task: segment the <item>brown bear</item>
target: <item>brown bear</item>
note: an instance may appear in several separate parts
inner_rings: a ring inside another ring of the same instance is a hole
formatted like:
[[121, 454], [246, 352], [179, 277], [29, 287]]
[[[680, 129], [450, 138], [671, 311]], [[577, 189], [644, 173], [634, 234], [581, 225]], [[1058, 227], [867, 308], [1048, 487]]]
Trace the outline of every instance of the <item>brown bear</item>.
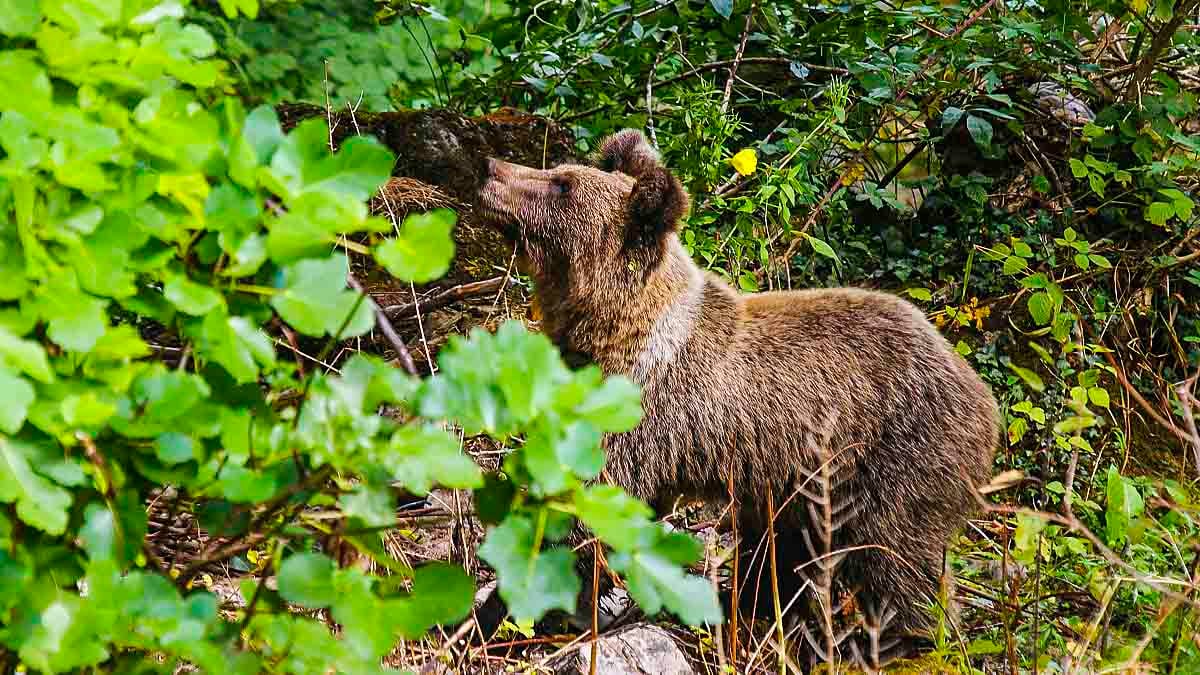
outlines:
[[[730, 477], [738, 500], [743, 551], [752, 551], [765, 531], [768, 494], [779, 511], [775, 525], [781, 589], [797, 595], [819, 567], [824, 531], [839, 554], [838, 578], [855, 591], [860, 607], [890, 607], [891, 625], [917, 630], [929, 625], [928, 607], [938, 586], [946, 543], [977, 505], [976, 491], [989, 477], [1000, 428], [996, 403], [987, 386], [914, 305], [887, 293], [847, 288], [741, 294], [694, 264], [676, 235], [690, 198], [640, 132], [624, 130], [603, 142], [594, 166], [568, 164], [543, 171], [491, 159], [477, 206], [480, 216], [517, 243], [534, 283], [544, 330], [572, 362], [596, 362], [606, 373], [626, 375], [641, 385], [645, 417], [636, 429], [604, 438], [609, 478], [661, 511], [679, 494], [726, 501]], [[831, 495], [828, 513], [819, 505], [823, 494]]]

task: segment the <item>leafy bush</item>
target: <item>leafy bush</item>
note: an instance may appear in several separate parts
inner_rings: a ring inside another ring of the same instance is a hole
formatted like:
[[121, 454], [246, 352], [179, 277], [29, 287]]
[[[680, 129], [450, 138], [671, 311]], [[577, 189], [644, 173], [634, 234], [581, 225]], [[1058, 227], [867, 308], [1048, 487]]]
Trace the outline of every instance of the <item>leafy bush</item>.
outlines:
[[[383, 552], [378, 532], [396, 524], [394, 484], [420, 496], [435, 485], [482, 490], [494, 529], [482, 550], [499, 574], [501, 592], [518, 618], [536, 619], [551, 609], [573, 610], [578, 583], [568, 550], [541, 548], [564, 537], [577, 516], [617, 551], [612, 563], [630, 575], [632, 593], [648, 610], [670, 609], [693, 623], [720, 618], [712, 588], [680, 569], [700, 555], [694, 541], [651, 522], [647, 508], [614, 488], [586, 484], [602, 469], [601, 433], [631, 428], [641, 417], [636, 386], [593, 369], [569, 372], [547, 340], [510, 323], [495, 335], [478, 333], [443, 352], [439, 376], [423, 382], [364, 354], [355, 355], [336, 372], [302, 375], [294, 363], [277, 358], [269, 327], [276, 319], [328, 345], [372, 330], [377, 310], [370, 299], [347, 287], [347, 251], [368, 255], [403, 281], [426, 281], [444, 274], [453, 253], [450, 212], [411, 216], [391, 238], [392, 223], [368, 215], [365, 202], [389, 176], [395, 158], [372, 138], [352, 137], [335, 152], [324, 119], [307, 120], [285, 136], [273, 110], [217, 96], [225, 81], [210, 32], [182, 20], [182, 8], [174, 2], [76, 3], [6, 4], [0, 77], [10, 98], [0, 119], [0, 259], [5, 280], [0, 305], [0, 665], [47, 671], [156, 668], [148, 653], [189, 661], [209, 672], [375, 671], [394, 643], [466, 616], [475, 586], [462, 569], [441, 562], [410, 569]], [[144, 543], [149, 498], [194, 510], [207, 530], [222, 538], [184, 566], [161, 560]], [[214, 594], [193, 588], [207, 566], [253, 551], [261, 566], [241, 583], [246, 606], [223, 616]], [[500, 438], [524, 436], [524, 446], [506, 458], [506, 481], [485, 479], [447, 423]], [[392, 573], [382, 578], [339, 566], [313, 546], [334, 536]], [[314, 618], [289, 611], [288, 603], [327, 613], [342, 628], [340, 640]], [[221, 5], [255, 13], [254, 0]], [[383, 417], [383, 405], [403, 412]]]

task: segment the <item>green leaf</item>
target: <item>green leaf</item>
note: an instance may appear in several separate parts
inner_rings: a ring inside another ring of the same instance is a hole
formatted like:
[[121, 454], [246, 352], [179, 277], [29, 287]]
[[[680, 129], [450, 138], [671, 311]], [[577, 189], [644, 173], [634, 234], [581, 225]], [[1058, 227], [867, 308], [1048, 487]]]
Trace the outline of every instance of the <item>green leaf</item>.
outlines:
[[334, 584], [335, 563], [326, 556], [315, 553], [299, 553], [288, 557], [280, 566], [278, 577], [278, 587], [280, 595], [291, 602], [315, 609], [329, 606], [337, 600], [337, 593]]
[[1022, 240], [1014, 238], [1012, 250], [1013, 250], [1014, 254], [1023, 258], [1031, 258], [1033, 254], [1031, 247]]
[[156, 454], [165, 464], [177, 464], [197, 459], [197, 449], [193, 440], [190, 436], [174, 432], [168, 432], [158, 436], [156, 440]]
[[259, 373], [259, 365], [270, 366], [275, 363], [275, 352], [269, 337], [243, 317], [229, 317], [222, 311], [213, 311], [205, 318], [199, 331], [198, 350], [219, 364], [240, 384], [257, 381]]
[[55, 380], [44, 351], [40, 344], [32, 341], [22, 339], [14, 335], [5, 328], [0, 325], [0, 363], [4, 363], [42, 383], [49, 383]]
[[[56, 343], [68, 350], [83, 353], [89, 352], [107, 330], [108, 320], [105, 310], [107, 302], [76, 291], [70, 296], [57, 298], [53, 303], [57, 306], [49, 317], [47, 336]], [[75, 305], [68, 310], [65, 304], [73, 298]]]
[[1024, 436], [1028, 429], [1028, 422], [1023, 418], [1013, 418], [1007, 430], [1008, 441], [1010, 445], [1014, 445], [1020, 441]]
[[840, 264], [840, 261], [833, 249], [829, 244], [822, 240], [809, 234], [805, 233], [805, 237], [813, 247], [814, 251], [825, 257], [832, 259]]
[[395, 524], [396, 520], [395, 509], [390, 493], [386, 487], [364, 485], [360, 484], [348, 494], [341, 497], [341, 502], [344, 512], [348, 515], [360, 519], [368, 527], [383, 527]]
[[1046, 389], [1044, 383], [1038, 375], [1032, 371], [1009, 362], [1008, 367], [1022, 379], [1030, 388], [1039, 393], [1043, 392]]
[[974, 115], [968, 114], [966, 124], [968, 130], [972, 138], [978, 146], [985, 149], [990, 147], [993, 136], [993, 128], [990, 122], [983, 118]]
[[68, 521], [68, 511], [72, 501], [71, 493], [61, 488], [34, 472], [29, 459], [35, 452], [31, 447], [13, 439], [0, 436], [0, 503], [15, 503], [17, 516], [27, 524], [55, 536], [63, 534]]
[[1107, 408], [1110, 406], [1110, 398], [1108, 392], [1104, 389], [1100, 387], [1092, 387], [1088, 389], [1088, 397], [1092, 404], [1100, 407]]
[[1120, 475], [1116, 468], [1110, 466], [1107, 473], [1105, 528], [1106, 537], [1110, 545], [1117, 545], [1126, 539], [1131, 523], [1141, 515], [1144, 509], [1143, 499], [1131, 481]]
[[626, 494], [620, 487], [612, 485], [596, 485], [588, 488], [576, 497], [576, 506], [579, 518], [605, 543], [620, 551], [631, 551], [647, 544], [644, 528], [649, 526], [654, 512], [642, 502]]
[[40, 0], [0, 0], [0, 33], [12, 37], [32, 36], [41, 21], [41, 13]]
[[410, 214], [405, 220], [397, 236], [383, 243], [375, 249], [375, 257], [392, 275], [404, 281], [423, 283], [439, 278], [445, 274], [454, 255], [454, 243], [450, 233], [457, 219], [456, 213], [447, 209], [439, 209], [428, 213]]
[[733, 8], [733, 0], [710, 0], [710, 4], [716, 13], [727, 20], [731, 17]]
[[1014, 275], [1024, 270], [1028, 267], [1028, 263], [1024, 258], [1014, 255], [1012, 255], [1005, 259], [1002, 271], [1007, 275]]
[[906, 294], [915, 299], [928, 302], [932, 300], [932, 293], [928, 289], [922, 288], [910, 288], [905, 291]]
[[[11, 50], [0, 51], [0, 91], [5, 91], [5, 115], [10, 111], [21, 113], [30, 119], [40, 119], [50, 110], [52, 91], [50, 80], [42, 66], [36, 62], [31, 51]], [[19, 4], [23, 0], [14, 0]]]
[[364, 334], [374, 326], [374, 303], [356, 292], [345, 288], [348, 263], [344, 255], [336, 254], [323, 259], [303, 260], [284, 269], [284, 289], [272, 297], [271, 304], [285, 321], [305, 334], [316, 336], [329, 335], [344, 339]]
[[568, 549], [558, 548], [543, 552], [534, 550], [535, 530], [533, 522], [524, 516], [510, 515], [502, 524], [489, 532], [478, 553], [497, 573], [499, 580], [499, 592], [512, 616], [519, 620], [536, 620], [552, 609], [562, 609], [570, 613], [575, 611], [577, 597], [581, 589], [580, 581], [574, 571], [574, 554]]
[[1074, 415], [1064, 419], [1054, 425], [1054, 431], [1059, 434], [1071, 434], [1091, 427], [1096, 424], [1096, 418], [1091, 415]]
[[1028, 305], [1028, 309], [1035, 322], [1040, 326], [1045, 326], [1049, 325], [1053, 317], [1054, 307], [1054, 303], [1050, 295], [1045, 291], [1038, 291], [1029, 298]]
[[80, 537], [91, 560], [113, 560], [117, 553], [117, 524], [115, 516], [105, 505], [98, 503], [92, 503], [87, 506], [84, 516], [84, 524], [80, 529]]
[[640, 401], [640, 387], [632, 381], [622, 376], [613, 376], [606, 379], [600, 387], [589, 394], [582, 403], [575, 408], [576, 415], [593, 424], [602, 431], [616, 433], [632, 430], [641, 421], [643, 412]]
[[266, 165], [270, 163], [271, 158], [278, 147], [284, 141], [284, 136], [274, 108], [268, 105], [260, 105], [254, 109], [247, 115], [242, 132], [245, 140], [253, 151], [259, 165]]
[[634, 553], [617, 552], [609, 558], [611, 566], [626, 577], [630, 594], [648, 615], [653, 615], [665, 608], [675, 613], [686, 624], [696, 626], [706, 623], [717, 624], [722, 621], [722, 614], [715, 590], [706, 578], [686, 574], [681, 568], [680, 564], [666, 548], [659, 547], [653, 550]]
[[1145, 213], [1147, 220], [1153, 224], [1163, 226], [1169, 219], [1175, 215], [1175, 207], [1173, 203], [1159, 202], [1156, 201], [1150, 204]]
[[261, 502], [273, 496], [277, 489], [277, 481], [272, 474], [249, 469], [227, 462], [220, 471], [219, 480], [212, 491], [230, 501], [240, 503], [254, 503]]
[[945, 109], [942, 116], [942, 125], [943, 129], [949, 129], [957, 124], [964, 114], [964, 112], [961, 108], [950, 106]]
[[1089, 169], [1085, 163], [1075, 158], [1071, 158], [1069, 161], [1070, 168], [1072, 173], [1075, 178], [1085, 178], [1089, 173]]
[[1088, 254], [1088, 259], [1098, 267], [1105, 269], [1111, 269], [1113, 264], [1104, 257], [1096, 254]]
[[475, 588], [474, 579], [460, 567], [435, 561], [414, 570], [412, 596], [393, 605], [397, 620], [397, 628], [402, 636], [409, 639], [420, 639], [431, 628], [438, 625], [452, 625], [468, 615], [472, 607]]
[[374, 138], [366, 136], [355, 136], [344, 142], [336, 154], [317, 163], [304, 165], [304, 176], [307, 183], [305, 190], [330, 192], [340, 195], [345, 199], [365, 203], [390, 177], [395, 161], [394, 155]]
[[478, 466], [463, 453], [458, 440], [445, 431], [432, 425], [420, 425], [410, 424], [399, 429], [392, 435], [385, 455], [379, 458], [380, 463], [388, 469], [393, 479], [404, 485], [411, 493], [425, 495], [435, 483], [452, 488], [474, 488], [483, 485], [482, 474]]
[[0, 367], [0, 431], [12, 434], [17, 433], [23, 425], [30, 405], [37, 398], [33, 387], [24, 379]]
[[201, 316], [209, 313], [225, 303], [222, 295], [210, 287], [193, 282], [184, 275], [170, 275], [164, 285], [164, 295], [176, 308], [185, 313], [196, 316]]

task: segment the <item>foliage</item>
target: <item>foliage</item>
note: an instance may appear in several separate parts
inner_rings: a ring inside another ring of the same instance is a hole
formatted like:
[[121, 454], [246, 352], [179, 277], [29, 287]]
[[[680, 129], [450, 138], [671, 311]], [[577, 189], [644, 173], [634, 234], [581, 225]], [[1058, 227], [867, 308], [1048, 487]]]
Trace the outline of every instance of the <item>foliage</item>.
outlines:
[[[402, 281], [426, 281], [444, 273], [453, 254], [451, 211], [409, 217], [390, 239], [391, 223], [368, 215], [365, 202], [389, 176], [395, 157], [374, 139], [354, 136], [335, 151], [324, 119], [307, 120], [285, 135], [271, 107], [246, 110], [238, 99], [218, 96], [224, 77], [210, 32], [184, 20], [177, 2], [74, 3], [63, 0], [4, 15], [0, 72], [11, 98], [0, 118], [0, 245], [5, 275], [0, 311], [0, 665], [41, 671], [169, 669], [183, 659], [208, 672], [374, 672], [399, 638], [420, 638], [433, 626], [457, 623], [469, 612], [475, 584], [462, 569], [442, 562], [410, 568], [384, 553], [378, 532], [396, 526], [397, 487], [422, 496], [434, 486], [477, 489], [490, 497], [498, 527], [483, 546], [517, 618], [537, 619], [551, 609], [573, 610], [578, 582], [566, 549], [541, 550], [580, 518], [615, 548], [636, 597], [651, 611], [667, 608], [694, 623], [720, 618], [712, 588], [682, 570], [700, 554], [693, 541], [651, 522], [646, 507], [616, 489], [587, 486], [603, 465], [601, 433], [630, 428], [640, 420], [639, 392], [628, 380], [603, 378], [597, 369], [569, 372], [547, 340], [510, 323], [495, 335], [477, 334], [443, 353], [439, 377], [423, 382], [361, 353], [333, 372], [308, 374], [276, 355], [271, 328], [281, 322], [327, 346], [373, 329], [374, 302], [347, 286], [348, 251], [371, 256]], [[194, 511], [206, 530], [221, 537], [190, 562], [161, 561], [145, 544], [148, 498]], [[501, 494], [464, 453], [449, 424], [528, 441], [509, 457]], [[225, 614], [215, 594], [195, 588], [209, 566], [243, 554], [258, 566], [240, 585], [246, 606]], [[382, 577], [334, 564], [330, 548], [341, 541], [391, 573]], [[341, 628], [340, 638], [310, 616], [289, 612], [289, 604], [327, 613]], [[220, 5], [227, 12], [256, 13], [254, 0]]]
[[[439, 376], [422, 384], [363, 354], [311, 378], [274, 353], [276, 319], [327, 346], [372, 328], [372, 303], [345, 285], [346, 252], [370, 256], [400, 279], [420, 282], [441, 276], [452, 253], [447, 214], [412, 217], [397, 231], [361, 206], [391, 169], [390, 153], [364, 138], [329, 153], [328, 129], [314, 121], [283, 135], [266, 104], [292, 99], [368, 111], [436, 105], [484, 113], [508, 104], [554, 116], [574, 129], [582, 153], [616, 127], [646, 128], [694, 197], [682, 239], [697, 261], [748, 291], [837, 284], [883, 286], [917, 301], [993, 388], [1004, 412], [1006, 442], [996, 468], [1021, 470], [1027, 480], [996, 498], [1010, 508], [976, 523], [951, 556], [972, 598], [962, 642], [941, 629], [934, 654], [956, 668], [1091, 669], [1159, 666], [1182, 673], [1200, 669], [1195, 602], [1196, 471], [1178, 450], [1190, 409], [1177, 387], [1200, 368], [1200, 272], [1196, 270], [1200, 154], [1196, 1], [810, 4], [765, 0], [323, 3], [311, 0], [89, 3], [0, 3], [0, 76], [9, 98], [0, 121], [0, 269], [0, 579], [7, 592], [0, 599], [0, 664], [54, 670], [118, 664], [151, 650], [232, 671], [372, 668], [394, 640], [461, 617], [471, 586], [448, 565], [408, 570], [382, 552], [376, 534], [394, 521], [393, 481], [420, 495], [437, 484], [475, 488], [481, 516], [494, 528], [479, 553], [500, 575], [500, 594], [524, 619], [573, 604], [577, 584], [568, 550], [576, 518], [601, 537], [639, 604], [696, 622], [717, 614], [700, 580], [680, 570], [698, 555], [694, 542], [655, 526], [647, 508], [614, 489], [589, 484], [600, 468], [599, 433], [637, 423], [636, 394], [625, 381], [565, 369], [548, 344], [513, 327], [456, 341], [441, 354]], [[256, 576], [277, 575], [278, 590], [247, 580], [249, 607], [223, 623], [212, 595], [187, 590], [203, 579], [201, 567], [170, 571], [141, 549], [146, 497], [170, 484], [213, 532], [252, 545]], [[444, 421], [512, 443], [500, 475], [481, 477]], [[334, 536], [394, 573], [381, 579], [338, 566], [311, 545]], [[323, 625], [285, 610], [285, 602], [328, 610], [347, 638], [335, 641]], [[162, 327], [179, 341], [167, 350], [152, 347], [144, 334]], [[384, 403], [403, 410], [401, 421], [375, 414]]]
[[[1030, 515], [994, 515], [983, 536], [963, 541], [957, 551], [960, 578], [987, 599], [972, 618], [988, 628], [969, 633], [965, 647], [973, 665], [1001, 659], [1011, 669], [1128, 666], [1135, 661], [1167, 663], [1181, 673], [1194, 661], [1195, 606], [1147, 580], [1166, 579], [1192, 589], [1195, 491], [1178, 450], [1189, 411], [1176, 388], [1200, 368], [1200, 305], [1195, 271], [1200, 124], [1195, 90], [1200, 62], [1193, 3], [933, 3], [647, 2], [545, 3], [489, 17], [469, 29], [490, 35], [501, 63], [487, 77], [491, 87], [462, 87], [459, 107], [517, 104], [574, 123], [582, 150], [613, 128], [646, 128], [693, 195], [693, 210], [681, 238], [697, 261], [749, 291], [831, 284], [863, 284], [893, 289], [919, 302], [992, 386], [1004, 409], [1007, 441], [996, 468], [1022, 470], [1028, 479], [1008, 496], [1027, 507], [1060, 511], [1071, 494], [1078, 528]], [[749, 149], [757, 159], [753, 171], [738, 170]], [[1086, 525], [1109, 552], [1077, 531]]]

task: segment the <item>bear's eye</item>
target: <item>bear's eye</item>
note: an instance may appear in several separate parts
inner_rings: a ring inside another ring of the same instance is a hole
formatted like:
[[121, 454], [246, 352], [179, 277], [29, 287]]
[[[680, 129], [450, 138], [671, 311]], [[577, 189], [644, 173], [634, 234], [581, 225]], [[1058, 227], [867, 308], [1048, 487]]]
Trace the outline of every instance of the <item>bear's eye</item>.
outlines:
[[569, 194], [570, 190], [571, 190], [570, 183], [567, 179], [559, 178], [555, 178], [552, 183], [554, 189], [558, 194], [563, 195]]

